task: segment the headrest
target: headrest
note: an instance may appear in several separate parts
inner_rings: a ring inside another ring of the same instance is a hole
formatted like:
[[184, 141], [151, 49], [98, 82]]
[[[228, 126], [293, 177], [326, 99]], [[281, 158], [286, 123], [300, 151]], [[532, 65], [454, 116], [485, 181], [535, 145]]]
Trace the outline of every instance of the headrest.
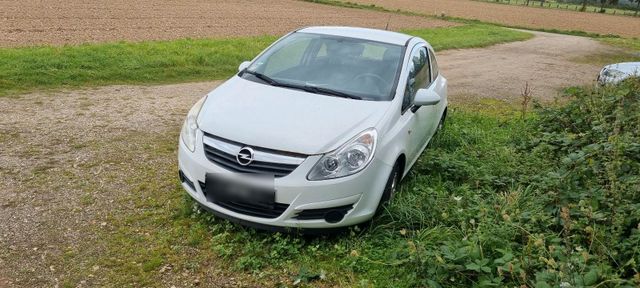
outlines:
[[332, 56], [355, 57], [361, 56], [364, 50], [365, 46], [359, 43], [342, 42], [338, 42], [328, 47], [328, 54]]

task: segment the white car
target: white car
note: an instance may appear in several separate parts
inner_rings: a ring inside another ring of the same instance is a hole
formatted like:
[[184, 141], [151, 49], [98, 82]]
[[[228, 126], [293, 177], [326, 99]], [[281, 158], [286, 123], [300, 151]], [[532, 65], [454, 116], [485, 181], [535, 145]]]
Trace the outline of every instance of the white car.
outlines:
[[598, 76], [597, 80], [600, 85], [612, 84], [616, 84], [622, 81], [631, 77], [640, 77], [640, 62], [625, 62], [623, 63], [619, 63], [607, 65], [603, 67]]
[[237, 74], [198, 101], [189, 112], [182, 129], [179, 146], [179, 175], [183, 187], [195, 201], [218, 216], [253, 227], [286, 230], [290, 228], [321, 229], [343, 227], [364, 222], [372, 218], [381, 204], [393, 198], [398, 183], [407, 173], [436, 132], [442, 127], [447, 111], [447, 81], [439, 72], [433, 49], [425, 40], [405, 34], [372, 29], [343, 27], [310, 27], [291, 32], [274, 43], [252, 61], [242, 63]]

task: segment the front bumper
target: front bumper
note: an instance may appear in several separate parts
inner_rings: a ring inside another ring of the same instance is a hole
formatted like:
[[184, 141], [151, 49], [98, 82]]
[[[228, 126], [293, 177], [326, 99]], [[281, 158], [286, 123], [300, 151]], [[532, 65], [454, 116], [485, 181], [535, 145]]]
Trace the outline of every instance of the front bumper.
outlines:
[[[274, 218], [267, 218], [248, 215], [208, 201], [200, 184], [205, 182], [206, 173], [230, 173], [229, 171], [213, 163], [206, 158], [202, 144], [203, 133], [198, 131], [197, 140], [198, 144], [194, 152], [189, 152], [180, 139], [178, 156], [179, 168], [182, 174], [182, 185], [189, 195], [202, 206], [218, 215], [236, 222], [260, 228], [273, 227], [315, 229], [337, 228], [354, 225], [371, 219], [375, 213], [392, 167], [378, 159], [374, 158], [368, 167], [356, 174], [342, 178], [319, 181], [310, 181], [306, 179], [307, 174], [316, 162], [320, 159], [321, 155], [313, 155], [308, 157], [289, 175], [274, 180], [276, 202], [285, 210]], [[328, 222], [324, 219], [308, 219], [314, 217], [303, 217], [299, 215], [309, 215], [319, 211], [329, 211], [335, 207], [347, 208], [346, 214], [341, 220]]]

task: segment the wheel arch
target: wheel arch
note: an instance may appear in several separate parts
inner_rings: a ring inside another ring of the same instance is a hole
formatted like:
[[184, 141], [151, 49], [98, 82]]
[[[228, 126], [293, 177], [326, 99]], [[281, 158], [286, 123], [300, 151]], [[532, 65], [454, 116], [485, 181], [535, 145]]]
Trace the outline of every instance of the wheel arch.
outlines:
[[397, 162], [400, 170], [399, 172], [400, 178], [400, 179], [404, 178], [405, 174], [406, 166], [406, 157], [404, 153], [402, 153], [397, 157], [396, 164]]

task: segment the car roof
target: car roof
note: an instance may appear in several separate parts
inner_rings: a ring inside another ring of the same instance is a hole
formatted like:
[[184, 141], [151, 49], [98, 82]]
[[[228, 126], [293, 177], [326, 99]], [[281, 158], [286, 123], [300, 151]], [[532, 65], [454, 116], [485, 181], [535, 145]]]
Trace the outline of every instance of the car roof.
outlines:
[[413, 38], [413, 36], [396, 32], [376, 29], [354, 27], [332, 26], [317, 26], [313, 27], [309, 27], [298, 30], [298, 32], [321, 34], [346, 37], [362, 39], [375, 41], [404, 46], [409, 39]]

